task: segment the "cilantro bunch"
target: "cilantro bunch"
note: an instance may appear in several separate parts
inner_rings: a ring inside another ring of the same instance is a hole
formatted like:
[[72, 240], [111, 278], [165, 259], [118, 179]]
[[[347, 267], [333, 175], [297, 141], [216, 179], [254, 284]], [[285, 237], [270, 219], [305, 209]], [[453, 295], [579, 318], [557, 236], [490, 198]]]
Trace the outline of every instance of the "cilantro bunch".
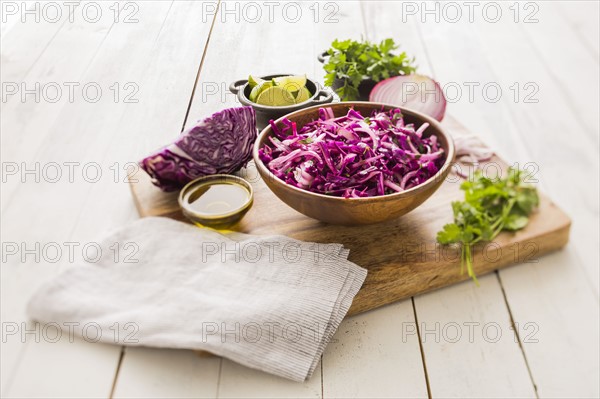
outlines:
[[340, 41], [334, 40], [327, 52], [329, 56], [328, 62], [324, 65], [326, 86], [332, 87], [336, 78], [344, 81], [344, 85], [336, 90], [337, 93], [343, 101], [356, 100], [359, 96], [358, 88], [363, 79], [371, 79], [376, 82], [390, 77], [409, 74], [415, 72], [416, 68], [413, 64], [415, 60], [408, 57], [405, 52], [396, 55], [391, 52], [398, 48], [393, 39], [389, 38], [377, 44], [366, 41], [361, 42], [350, 40]]
[[462, 183], [461, 190], [465, 191], [465, 200], [453, 202], [454, 223], [446, 224], [437, 235], [437, 241], [442, 244], [462, 243], [461, 260], [461, 273], [463, 273], [465, 265], [469, 276], [477, 283], [472, 264], [472, 245], [481, 241], [492, 241], [502, 230], [515, 231], [521, 229], [528, 224], [530, 214], [539, 205], [539, 199], [536, 188], [526, 183], [528, 176], [524, 171], [509, 167], [506, 178], [491, 179], [483, 176], [480, 170], [476, 172], [472, 181], [466, 181]]

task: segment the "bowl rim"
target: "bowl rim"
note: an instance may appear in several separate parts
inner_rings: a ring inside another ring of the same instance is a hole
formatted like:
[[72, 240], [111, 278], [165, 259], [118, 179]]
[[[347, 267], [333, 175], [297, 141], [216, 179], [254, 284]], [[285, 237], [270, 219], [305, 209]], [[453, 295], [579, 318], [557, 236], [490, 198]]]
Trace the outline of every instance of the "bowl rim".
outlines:
[[[237, 215], [249, 208], [253, 204], [254, 191], [251, 184], [247, 181], [239, 176], [224, 174], [216, 174], [214, 175], [202, 176], [191, 181], [182, 188], [178, 196], [178, 203], [183, 212], [191, 215], [197, 219], [208, 220], [217, 220], [226, 218]], [[248, 199], [239, 207], [226, 213], [216, 214], [207, 214], [191, 209], [185, 199], [194, 192], [191, 190], [197, 185], [207, 181], [210, 185], [211, 180], [218, 184], [219, 182], [241, 186], [248, 191]]]
[[328, 106], [342, 104], [347, 105], [348, 109], [354, 105], [362, 105], [373, 106], [373, 108], [384, 107], [389, 107], [398, 108], [402, 111], [422, 119], [429, 124], [436, 127], [438, 131], [444, 136], [448, 144], [448, 153], [442, 166], [435, 175], [423, 183], [404, 191], [391, 194], [377, 196], [356, 198], [347, 198], [322, 194], [313, 192], [290, 185], [273, 174], [267, 166], [261, 161], [258, 153], [260, 144], [264, 137], [268, 134], [271, 129], [270, 124], [263, 129], [257, 137], [253, 147], [253, 159], [260, 173], [268, 175], [270, 179], [281, 184], [285, 187], [302, 194], [308, 194], [331, 201], [358, 202], [366, 202], [375, 200], [390, 199], [406, 197], [424, 190], [429, 187], [439, 179], [445, 179], [448, 170], [454, 162], [455, 158], [455, 146], [452, 137], [446, 131], [439, 121], [427, 115], [415, 110], [385, 103], [365, 101], [349, 101], [347, 102], [341, 102], [316, 105], [292, 112], [277, 119], [273, 123], [277, 124], [285, 118], [293, 117], [297, 114]]
[[[311, 79], [305, 74], [306, 80], [311, 82], [315, 87], [315, 93], [308, 99], [301, 103], [284, 106], [269, 106], [255, 103], [248, 98], [244, 93], [246, 88], [249, 84], [249, 81], [240, 86], [237, 94], [238, 98], [242, 104], [254, 107], [256, 109], [262, 111], [267, 111], [271, 112], [274, 111], [293, 112], [299, 109], [298, 106], [304, 106], [309, 102], [314, 100], [319, 94], [323, 88], [320, 85], [318, 81]], [[286, 73], [276, 73], [259, 76], [260, 80], [265, 78], [272, 79], [276, 77], [291, 76], [295, 76], [300, 74]]]

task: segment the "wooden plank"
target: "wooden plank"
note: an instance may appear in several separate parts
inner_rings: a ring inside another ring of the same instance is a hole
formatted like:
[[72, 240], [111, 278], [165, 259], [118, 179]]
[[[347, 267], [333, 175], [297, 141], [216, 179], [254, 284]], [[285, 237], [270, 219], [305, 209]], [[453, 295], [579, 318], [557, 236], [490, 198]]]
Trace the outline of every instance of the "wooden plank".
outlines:
[[[35, 1], [31, 0], [27, 1], [23, 1], [13, 9], [12, 6], [6, 6], [7, 8], [3, 10], [3, 18], [0, 19], [0, 37], [4, 38], [10, 30], [21, 23], [22, 19], [20, 9], [28, 10], [32, 10], [35, 5]], [[5, 2], [3, 0], [0, 4]]]
[[[82, 101], [82, 86], [94, 82], [82, 81], [82, 75], [89, 66], [114, 23], [113, 3], [101, 3], [101, 17], [93, 24], [80, 17], [66, 23], [23, 79], [14, 83], [19, 85], [16, 95], [8, 96], [6, 103], [2, 102], [2, 117], [0, 121], [0, 129], [3, 133], [1, 139], [1, 153], [3, 162], [20, 165], [24, 162], [34, 164], [37, 160], [36, 155], [40, 147], [51, 131], [48, 127], [53, 125], [64, 107], [72, 106], [72, 101]], [[20, 185], [20, 179], [12, 178], [3, 183], [2, 198], [2, 210], [7, 206], [13, 193]], [[10, 57], [2, 57], [2, 68], [12, 69], [21, 67], [19, 60], [14, 60]], [[24, 102], [21, 97], [23, 90], [35, 91], [36, 86], [50, 88], [47, 92], [41, 89], [37, 103], [33, 94], [26, 95]], [[66, 82], [79, 84], [71, 96]], [[90, 2], [82, 2], [81, 7], [86, 7]], [[55, 91], [54, 87], [58, 87], [60, 91]], [[27, 110], [26, 117], [22, 114]], [[104, 87], [105, 92], [110, 88]], [[58, 96], [56, 101], [54, 96]]]
[[598, 63], [600, 52], [600, 4], [596, 1], [578, 1], [571, 0], [567, 1], [560, 1], [556, 2], [556, 7], [567, 21], [570, 23], [570, 30], [574, 31], [578, 37], [577, 41], [582, 42], [587, 48], [591, 55], [595, 56], [596, 63]]
[[[93, 186], [82, 207], [82, 214], [101, 215], [107, 213], [112, 217], [98, 217], [92, 230], [87, 220], [81, 218], [75, 228], [75, 235], [93, 240], [100, 230], [106, 231], [135, 218], [131, 204], [128, 186], [124, 181], [126, 170], [122, 167], [132, 160], [138, 159], [161, 144], [180, 129], [185, 116], [192, 89], [210, 30], [212, 17], [201, 23], [204, 17], [202, 4], [191, 1], [179, 1], [173, 3], [151, 50], [152, 59], [136, 81], [144, 94], [139, 104], [126, 104], [118, 128], [113, 134], [119, 144], [103, 155], [102, 165], [107, 169], [113, 165], [120, 165], [119, 181], [103, 180]], [[115, 396], [141, 397], [150, 393], [145, 374], [160, 375], [160, 385], [153, 395], [167, 397], [215, 397], [221, 359], [196, 358], [195, 353], [169, 350], [127, 350], [124, 355], [115, 388]], [[149, 356], [162, 359], [154, 364], [146, 361]], [[174, 67], [173, 60], [186, 60], [179, 63]], [[166, 368], [165, 363], [173, 365]], [[187, 380], [189, 384], [180, 384]]]
[[[71, 343], [64, 333], [64, 338], [52, 343], [41, 338], [39, 343], [33, 342], [33, 334], [29, 338], [25, 354], [18, 365], [23, 371], [14, 375], [15, 379], [3, 397], [16, 398], [45, 398], [49, 397], [66, 398], [87, 398], [108, 397], [112, 383], [112, 379], [119, 355], [119, 347], [102, 344], [92, 344], [76, 337]], [[17, 371], [3, 365], [3, 370]]]
[[[547, 73], [553, 80], [554, 85], [564, 100], [564, 104], [572, 110], [573, 114], [578, 115], [578, 124], [582, 125], [584, 132], [589, 136], [589, 142], [598, 147], [599, 143], [600, 119], [597, 114], [600, 107], [600, 67], [598, 54], [594, 55], [590, 53], [586, 47], [585, 43], [565, 19], [562, 11], [552, 3], [545, 3], [540, 5], [539, 12], [535, 15], [539, 22], [521, 25], [527, 39]], [[599, 12], [597, 1], [588, 4], [590, 14], [595, 11], [597, 28]], [[564, 71], [569, 71], [573, 65], [577, 65], [577, 73], [566, 75]], [[556, 57], [557, 52], [562, 56]]]
[[479, 398], [492, 396], [503, 397], [535, 397], [535, 391], [511, 327], [510, 315], [503, 301], [498, 303], [498, 298], [502, 299], [502, 291], [495, 274], [481, 278], [479, 287], [467, 282], [450, 287], [438, 293], [427, 294], [415, 298], [415, 308], [418, 315], [418, 324], [426, 362], [432, 397], [466, 397]]
[[[589, 248], [598, 246], [599, 241], [597, 229], [598, 221], [598, 209], [591, 196], [598, 191], [599, 169], [598, 149], [594, 138], [587, 135], [579, 113], [574, 113], [561, 93], [561, 89], [555, 83], [556, 79], [549, 73], [544, 65], [546, 61], [538, 58], [532, 50], [532, 44], [526, 40], [514, 40], [518, 45], [507, 46], [503, 40], [502, 25], [497, 26], [481, 25], [479, 30], [482, 37], [496, 47], [498, 51], [487, 53], [490, 65], [496, 65], [497, 80], [503, 85], [516, 80], [518, 75], [526, 73], [531, 76], [540, 88], [537, 103], [515, 103], [511, 101], [506, 102], [510, 115], [515, 122], [513, 129], [518, 132], [523, 148], [529, 152], [528, 159], [535, 159], [538, 166], [541, 183], [559, 204], [569, 208], [571, 213], [579, 222], [574, 224], [578, 239], [572, 242], [582, 258], [591, 260], [582, 264], [589, 276], [588, 280], [595, 288], [596, 296], [598, 292], [598, 254], [589, 251]], [[580, 95], [593, 103], [598, 94], [598, 89], [592, 87], [588, 90], [581, 90]], [[509, 52], [514, 57], [528, 60], [525, 68], [517, 61], [504, 59]], [[566, 48], [570, 43], [556, 42], [557, 49]], [[547, 140], [550, 134], [552, 138], [544, 146], [536, 145], [541, 141]], [[585, 173], [573, 173], [573, 171], [585, 171]]]
[[513, 318], [519, 327], [521, 342], [540, 397], [564, 397], [597, 398], [600, 394], [598, 381], [600, 368], [600, 360], [598, 356], [600, 349], [598, 338], [600, 334], [598, 315], [599, 311], [597, 299], [582, 277], [576, 265], [580, 260], [571, 248], [543, 258], [539, 263], [526, 266], [520, 274], [516, 274], [514, 270], [501, 271], [501, 277]]
[[[535, 24], [523, 24], [523, 29], [532, 49], [538, 57], [537, 66], [544, 68], [544, 73], [538, 73], [534, 80], [540, 88], [540, 108], [552, 107], [558, 111], [568, 107], [573, 118], [572, 123], [563, 123], [560, 127], [552, 122], [547, 123], [548, 117], [539, 123], [547, 124], [548, 129], [553, 129], [558, 133], [560, 128], [575, 130], [578, 139], [573, 147], [582, 156], [575, 160], [580, 168], [591, 174], [590, 179], [586, 179], [584, 190], [589, 189], [588, 193], [594, 193], [600, 190], [599, 160], [598, 153], [600, 125], [598, 114], [600, 107], [600, 67], [597, 56], [590, 55], [579, 38], [562, 18], [552, 3], [545, 3], [540, 6], [538, 16], [539, 22]], [[598, 215], [598, 207], [584, 194], [574, 207], [581, 222], [573, 225], [579, 239], [572, 242], [579, 253], [585, 255], [585, 265], [590, 280], [595, 286], [596, 292], [600, 293], [600, 272], [597, 266], [600, 262], [600, 254], [596, 251], [590, 253], [588, 248], [600, 246], [600, 232], [595, 228], [600, 222]], [[544, 183], [561, 180], [555, 179], [555, 173], [547, 173], [549, 166], [556, 167], [556, 161], [545, 157], [542, 153], [540, 159], [547, 159], [546, 165], [540, 164], [540, 172], [544, 172]], [[555, 194], [558, 203], [573, 203], [574, 196], [560, 185]], [[572, 182], [577, 176], [573, 177], [570, 168], [561, 168], [562, 178]], [[564, 81], [565, 71], [569, 71], [572, 65], [577, 65], [577, 72], [568, 78], [568, 83]], [[594, 6], [591, 2], [587, 7], [598, 16], [598, 3]], [[514, 76], [511, 67], [504, 73]], [[573, 143], [573, 136], [565, 140]], [[515, 50], [524, 51], [523, 47], [519, 46]], [[558, 52], [562, 57], [553, 57]]]
[[[105, 96], [96, 104], [76, 103], [65, 109], [52, 127], [43, 149], [38, 155], [40, 162], [57, 161], [99, 162], [105, 179], [94, 185], [77, 178], [75, 182], [23, 184], [15, 194], [15, 200], [22, 206], [9, 208], [3, 215], [3, 236], [8, 240], [33, 242], [74, 241], [81, 243], [98, 238], [98, 229], [113, 228], [134, 218], [127, 185], [122, 180], [126, 172], [121, 172], [119, 181], [115, 182], [110, 168], [115, 160], [128, 160], [137, 155], [129, 152], [135, 149], [126, 142], [141, 128], [138, 134], [144, 137], [158, 136], [181, 126], [189, 96], [181, 96], [181, 90], [192, 87], [208, 31], [207, 27], [198, 23], [199, 12], [189, 14], [189, 23], [181, 25], [182, 17], [193, 4], [187, 2], [177, 4], [175, 19], [165, 24], [172, 4], [164, 2], [140, 3], [139, 24], [122, 24], [112, 30], [95, 60], [82, 79], [95, 81], [105, 87], [115, 82], [134, 81], [141, 87], [139, 101], [144, 103], [144, 108], [137, 104], [116, 104], [111, 96]], [[120, 354], [119, 346], [102, 346], [85, 343], [63, 345], [63, 352], [74, 351], [88, 360], [61, 364], [60, 359], [68, 359], [67, 354], [49, 356], [43, 351], [46, 346], [60, 348], [49, 343], [33, 345], [30, 341], [18, 363], [11, 364], [3, 363], [3, 369], [15, 369], [14, 382], [3, 392], [9, 396], [29, 395], [46, 396], [56, 392], [62, 397], [109, 396]], [[23, 320], [23, 304], [41, 281], [53, 275], [59, 269], [45, 264], [38, 268], [31, 262], [24, 264], [12, 262], [2, 269], [2, 303], [11, 302], [11, 313], [3, 315], [3, 320]], [[179, 111], [162, 113], [161, 123], [170, 125], [161, 131], [158, 123], [144, 125], [140, 123], [161, 103], [170, 105], [180, 103]], [[45, 196], [44, 206], [27, 207], [36, 195]], [[111, 362], [104, 362], [93, 353], [101, 348]], [[190, 61], [173, 68], [173, 62], [179, 55]], [[39, 381], [38, 385], [29, 383], [33, 375]], [[25, 226], [42, 223], [33, 231]], [[82, 367], [82, 363], [93, 365], [93, 370]], [[179, 41], [189, 36], [183, 47]]]
[[[37, 81], [54, 81], [59, 83], [79, 80], [88, 63], [112, 24], [112, 18], [109, 11], [109, 4], [102, 4], [102, 18], [94, 25], [81, 18], [74, 18], [72, 23], [67, 22], [55, 35], [48, 33], [49, 25], [45, 22], [38, 24], [29, 16], [26, 24], [18, 23], [3, 40], [2, 55], [2, 80], [22, 77], [22, 82], [33, 84]], [[43, 139], [50, 131], [49, 127], [66, 102], [52, 103], [42, 100], [37, 104], [30, 95], [27, 103], [21, 102], [20, 94], [3, 105], [1, 122], [2, 162], [40, 161], [33, 156], [43, 143]], [[21, 268], [9, 261], [2, 270], [2, 321], [19, 323], [24, 320], [24, 305], [30, 292], [48, 276], [48, 272], [56, 271], [54, 265], [39, 268], [31, 260], [27, 266]], [[6, 208], [12, 193], [23, 185], [20, 178], [16, 177], [1, 184], [3, 241], [25, 241], [30, 248], [36, 241], [42, 243], [59, 241], [49, 228], [45, 235], [38, 229], [35, 234], [40, 234], [37, 238], [32, 238], [22, 224], [25, 220], [20, 220], [15, 224], [11, 223], [12, 216], [21, 219], [19, 210], [14, 207], [8, 213]], [[90, 381], [89, 390], [100, 390], [110, 383], [110, 374], [116, 363], [118, 350], [103, 350], [109, 353], [98, 356], [98, 349], [76, 339], [68, 348], [79, 353], [73, 356], [87, 356], [98, 357], [98, 377]], [[2, 343], [2, 369], [10, 372], [1, 373], [2, 392], [6, 393], [27, 344], [19, 339], [12, 339]], [[27, 57], [10, 53], [14, 42], [18, 42], [25, 50], [29, 40], [36, 40], [29, 50], [35, 51], [38, 44], [46, 45], [36, 64]], [[66, 346], [57, 344], [44, 348], [30, 341], [46, 356], [53, 350], [64, 350]], [[73, 56], [70, 50], [78, 51], [79, 58], [71, 62], [67, 61]], [[109, 370], [107, 382], [102, 380], [102, 369]], [[41, 379], [38, 388], [46, 387], [47, 379]], [[35, 384], [23, 391], [33, 394]], [[11, 73], [28, 71], [27, 76]], [[27, 144], [20, 146], [24, 137], [28, 137]], [[52, 24], [60, 28], [62, 22]], [[47, 34], [44, 38], [36, 37], [40, 34]], [[72, 356], [65, 354], [65, 361]], [[30, 372], [36, 373], [35, 365]], [[24, 117], [25, 110], [30, 112]], [[69, 14], [64, 14], [64, 20]], [[19, 390], [13, 392], [18, 395]]]
[[[72, 103], [83, 101], [81, 90], [81, 84], [98, 82], [82, 81], [82, 75], [93, 59], [98, 49], [112, 26], [114, 18], [110, 9], [111, 4], [103, 3], [100, 13], [101, 18], [94, 23], [79, 17], [73, 16], [73, 21], [67, 21], [64, 27], [48, 45], [37, 61], [22, 80], [14, 83], [21, 85], [17, 94], [9, 97], [3, 108], [4, 116], [1, 121], [2, 137], [2, 158], [5, 162], [33, 169], [40, 160], [37, 156], [39, 148], [44, 145], [54, 123], [64, 108], [71, 110], [78, 107]], [[6, 209], [14, 192], [22, 183], [20, 176], [14, 176], [3, 183], [2, 198], [2, 209]], [[18, 59], [13, 61], [11, 57], [5, 57], [2, 65], [9, 70], [21, 67]], [[44, 95], [45, 91], [36, 88], [47, 84], [59, 88], [60, 92], [50, 90], [48, 96]], [[70, 95], [66, 83], [79, 84], [79, 90], [75, 89]], [[27, 95], [23, 100], [21, 96], [23, 89], [38, 93]], [[96, 5], [96, 2], [85, 2], [80, 6]], [[30, 28], [33, 32], [38, 27], [34, 22]], [[74, 52], [79, 56], [72, 60]]]
[[325, 382], [323, 393], [325, 398], [366, 398], [370, 397], [387, 398], [420, 398], [427, 397], [427, 387], [424, 369], [419, 366], [421, 359], [417, 331], [412, 304], [410, 299], [382, 307], [378, 310], [350, 317], [343, 321], [323, 355], [323, 378]]
[[[24, 78], [59, 32], [70, 20], [75, 21], [74, 13], [80, 10], [77, 4], [70, 6], [64, 6], [60, 3], [56, 3], [61, 9], [60, 17], [56, 20], [53, 12], [48, 11], [49, 18], [42, 18], [43, 2], [36, 1], [26, 2], [17, 1], [13, 3], [16, 7], [13, 11], [18, 14], [12, 15], [13, 7], [6, 8], [7, 25], [2, 35], [2, 82], [19, 82]], [[83, 19], [79, 14], [77, 20]], [[72, 3], [79, 3], [80, 0], [76, 0]]]
[[221, 360], [215, 357], [209, 359], [198, 356], [191, 351], [135, 347], [127, 347], [112, 398], [216, 398], [219, 375], [219, 365]]
[[[599, 235], [596, 227], [599, 223], [598, 209], [590, 195], [599, 191], [599, 160], [597, 146], [594, 139], [587, 134], [581, 116], [572, 111], [554, 77], [548, 72], [545, 61], [539, 58], [530, 41], [525, 39], [521, 30], [509, 29], [511, 21], [495, 24], [481, 24], [476, 26], [479, 37], [497, 50], [483, 53], [483, 46], [479, 51], [483, 64], [494, 67], [491, 79], [505, 89], [516, 82], [533, 81], [540, 89], [534, 98], [537, 102], [515, 102], [510, 94], [499, 103], [508, 113], [498, 114], [497, 119], [510, 119], [513, 123], [504, 131], [520, 144], [501, 144], [509, 155], [513, 148], [520, 148], [528, 153], [520, 160], [522, 165], [526, 162], [533, 162], [538, 169], [540, 183], [559, 205], [567, 208], [575, 220], [574, 229], [577, 239], [573, 240], [573, 245], [584, 259], [590, 258], [590, 262], [575, 263], [588, 274], [587, 283], [593, 285], [597, 296], [600, 288], [598, 269], [599, 255], [588, 250], [599, 245]], [[591, 87], [580, 92], [580, 96], [589, 98], [590, 104], [597, 100], [591, 98], [598, 95], [598, 89]], [[556, 42], [557, 49], [567, 47], [570, 43]], [[512, 39], [507, 43], [505, 30], [510, 30]], [[539, 25], [541, 29], [555, 29], [551, 26]], [[544, 8], [551, 4], [541, 3]]]
[[308, 381], [301, 383], [295, 382], [243, 366], [223, 358], [222, 364], [221, 377], [219, 384], [219, 392], [217, 397], [222, 398], [271, 398], [275, 399], [282, 398], [320, 398], [322, 389], [321, 382], [321, 367], [318, 365], [313, 375]]
[[[486, 45], [481, 49], [494, 49], [486, 52], [487, 64], [493, 68], [497, 82], [503, 86], [530, 75], [540, 87], [539, 104], [505, 102], [520, 141], [513, 145], [527, 150], [530, 159], [535, 159], [540, 168], [541, 184], [561, 205], [568, 209], [574, 219], [573, 244], [561, 253], [541, 259], [539, 263], [525, 266], [517, 282], [512, 270], [500, 272], [514, 320], [521, 324], [533, 321], [539, 329], [539, 343], [522, 344], [540, 396], [563, 396], [598, 397], [598, 376], [600, 369], [597, 356], [598, 318], [598, 210], [596, 201], [598, 189], [598, 148], [584, 131], [580, 116], [573, 113], [540, 58], [518, 30], [510, 29], [509, 22], [496, 24], [477, 24], [477, 35]], [[580, 96], [597, 96], [596, 90], [582, 90]], [[556, 48], [558, 52], [572, 43], [558, 42]], [[585, 342], [591, 345], [584, 348], [570, 343]], [[531, 300], [531, 287], [535, 287], [535, 300]], [[547, 7], [548, 3], [540, 3], [540, 7]]]

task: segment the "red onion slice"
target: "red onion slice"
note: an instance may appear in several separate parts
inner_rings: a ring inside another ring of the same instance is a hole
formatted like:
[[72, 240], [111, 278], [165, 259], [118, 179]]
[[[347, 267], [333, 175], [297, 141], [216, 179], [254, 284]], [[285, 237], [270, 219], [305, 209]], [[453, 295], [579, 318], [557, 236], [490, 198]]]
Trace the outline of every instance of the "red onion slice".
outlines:
[[369, 100], [372, 102], [379, 102], [407, 108], [423, 113], [432, 117], [439, 121], [443, 119], [446, 107], [446, 100], [443, 92], [439, 84], [435, 81], [427, 76], [415, 74], [392, 77], [379, 82], [373, 89], [370, 94]]
[[465, 162], [474, 163], [485, 162], [490, 160], [495, 153], [483, 143], [481, 142], [479, 138], [473, 135], [466, 135], [464, 136], [458, 136], [454, 137], [454, 141], [456, 149], [456, 158]]

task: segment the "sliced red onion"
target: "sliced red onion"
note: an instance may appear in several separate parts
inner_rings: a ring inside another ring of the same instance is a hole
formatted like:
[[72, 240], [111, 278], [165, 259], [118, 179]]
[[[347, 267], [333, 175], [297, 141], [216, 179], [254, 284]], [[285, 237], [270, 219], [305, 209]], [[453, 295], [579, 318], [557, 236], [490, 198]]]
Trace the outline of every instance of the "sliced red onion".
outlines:
[[372, 102], [380, 102], [414, 110], [423, 113], [432, 117], [439, 121], [443, 119], [446, 107], [446, 100], [443, 92], [439, 84], [435, 81], [427, 76], [415, 74], [398, 76], [380, 81], [373, 89], [370, 94], [369, 100]]
[[[456, 159], [461, 162], [469, 164], [473, 166], [474, 170], [478, 170], [482, 166], [479, 164], [490, 160], [495, 153], [483, 143], [480, 140], [477, 136], [471, 135], [460, 135], [453, 138], [456, 150]], [[452, 171], [465, 180], [468, 178], [468, 173], [464, 173], [460, 167]]]
[[472, 163], [476, 163], [489, 161], [495, 153], [492, 150], [479, 140], [479, 138], [473, 135], [466, 135], [464, 136], [460, 136], [454, 137], [454, 141], [456, 150], [456, 157], [462, 161]]

